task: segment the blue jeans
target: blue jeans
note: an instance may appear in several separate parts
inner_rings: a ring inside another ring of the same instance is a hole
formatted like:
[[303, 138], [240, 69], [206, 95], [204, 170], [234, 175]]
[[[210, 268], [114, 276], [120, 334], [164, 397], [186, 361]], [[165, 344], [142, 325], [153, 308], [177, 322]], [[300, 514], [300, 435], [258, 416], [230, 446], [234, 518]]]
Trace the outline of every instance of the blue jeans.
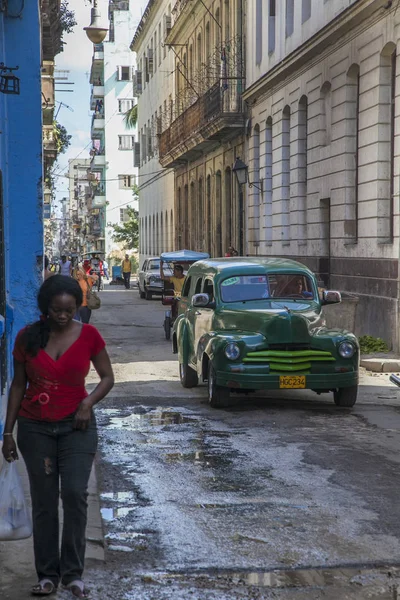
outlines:
[[[92, 466], [97, 447], [97, 427], [93, 413], [89, 428], [85, 431], [73, 429], [73, 416], [57, 422], [37, 421], [21, 417], [18, 418], [18, 446], [26, 464], [29, 477], [32, 502], [33, 532], [35, 563], [38, 579], [48, 578], [57, 586], [60, 580], [65, 585], [76, 579], [82, 579], [86, 542], [85, 534], [87, 518], [87, 487]], [[59, 522], [58, 511], [60, 488], [64, 516], [61, 547], [61, 553], [59, 547]]]

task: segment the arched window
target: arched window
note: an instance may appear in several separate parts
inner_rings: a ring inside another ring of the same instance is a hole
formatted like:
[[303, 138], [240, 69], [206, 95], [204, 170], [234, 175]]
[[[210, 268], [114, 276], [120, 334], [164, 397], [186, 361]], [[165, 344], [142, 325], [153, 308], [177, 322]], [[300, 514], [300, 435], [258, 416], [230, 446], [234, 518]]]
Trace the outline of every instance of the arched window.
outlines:
[[197, 47], [196, 51], [197, 55], [196, 57], [197, 63], [197, 68], [198, 74], [200, 74], [202, 62], [202, 37], [200, 32], [197, 37]]
[[191, 181], [190, 187], [189, 222], [188, 241], [189, 247], [196, 246], [196, 237], [198, 233], [196, 230], [197, 220], [197, 212], [198, 206], [197, 208], [196, 190], [195, 181]]
[[221, 25], [220, 8], [218, 7], [215, 12], [215, 26], [214, 24], [215, 32], [215, 45], [217, 49], [220, 49], [221, 41]]
[[276, 0], [268, 0], [269, 13], [268, 14], [268, 51], [270, 54], [274, 52], [275, 48], [275, 31], [276, 9]]
[[215, 176], [216, 185], [215, 190], [215, 216], [216, 220], [215, 237], [215, 256], [222, 256], [222, 233], [221, 229], [222, 216], [221, 212], [222, 208], [221, 203], [221, 172], [222, 171], [218, 170]]
[[272, 234], [273, 230], [272, 225], [273, 191], [272, 167], [273, 165], [272, 142], [272, 118], [270, 117], [266, 120], [265, 137], [265, 173], [264, 198], [264, 216], [265, 238], [267, 245], [272, 245]]
[[321, 128], [322, 136], [321, 145], [326, 146], [331, 143], [331, 135], [332, 113], [332, 105], [331, 82], [325, 82], [321, 88], [320, 94], [321, 108]]
[[256, 254], [260, 239], [259, 232], [260, 222], [259, 224], [260, 205], [260, 128], [258, 124], [256, 124], [253, 131], [252, 140], [252, 162], [250, 174], [251, 181], [255, 183], [255, 185], [249, 189], [249, 242], [254, 244], [254, 251]]
[[291, 113], [289, 105], [284, 107], [282, 115], [282, 142], [281, 167], [282, 171], [281, 182], [281, 212], [282, 234], [281, 238], [283, 243], [290, 243], [290, 177], [290, 140], [291, 118]]
[[203, 194], [203, 179], [199, 177], [198, 184], [197, 214], [196, 230], [198, 246], [200, 252], [204, 247], [205, 242], [204, 238], [205, 234], [204, 227], [204, 217]]
[[313, 0], [302, 0], [302, 23], [306, 22], [311, 16], [311, 1]]
[[206, 181], [206, 251], [211, 254], [211, 232], [212, 225], [211, 202], [211, 177], [212, 176], [208, 175]]
[[350, 174], [352, 186], [347, 190], [344, 220], [344, 233], [348, 242], [356, 242], [358, 238], [358, 199], [359, 187], [358, 183], [359, 175], [359, 160], [360, 156], [359, 145], [360, 97], [360, 70], [359, 65], [353, 64], [349, 69], [347, 73], [346, 90], [346, 122], [347, 126], [346, 130], [348, 153], [347, 169]]
[[379, 99], [379, 115], [378, 119], [379, 127], [379, 155], [380, 171], [379, 178], [384, 187], [383, 196], [378, 201], [378, 236], [381, 242], [393, 242], [394, 190], [394, 162], [395, 118], [396, 76], [396, 45], [390, 41], [382, 50], [380, 60]]
[[183, 220], [182, 199], [182, 192], [181, 187], [178, 187], [177, 198], [177, 243], [179, 248], [183, 248], [183, 241], [184, 243], [183, 234], [183, 228], [184, 224]]
[[170, 249], [170, 236], [168, 218], [168, 211], [165, 211], [165, 245], [166, 251], [169, 251]]
[[232, 175], [231, 168], [227, 167], [225, 170], [225, 183], [224, 206], [222, 211], [222, 215], [224, 219], [224, 230], [223, 232], [224, 246], [226, 249], [231, 245], [235, 243], [232, 233]]
[[262, 54], [263, 38], [262, 34], [264, 25], [262, 19], [263, 12], [262, 10], [263, 4], [263, 0], [256, 0], [256, 8], [255, 31], [255, 52], [256, 64], [260, 65], [262, 58]]
[[160, 238], [159, 249], [159, 253], [161, 253], [165, 251], [164, 231], [163, 214], [161, 211], [160, 216]]
[[302, 96], [299, 102], [298, 109], [298, 178], [298, 199], [297, 203], [298, 209], [298, 215], [294, 220], [298, 225], [297, 232], [298, 230], [297, 240], [300, 245], [307, 243], [307, 202], [308, 180], [308, 100], [306, 96]]
[[170, 215], [170, 227], [171, 235], [170, 237], [171, 241], [171, 245], [170, 249], [172, 252], [175, 246], [175, 237], [174, 226], [173, 211], [171, 208]]
[[188, 246], [189, 212], [189, 188], [187, 184], [184, 187], [184, 197], [183, 210], [184, 218], [183, 222], [182, 241], [183, 244], [182, 249]]
[[286, 37], [290, 37], [293, 33], [294, 29], [294, 0], [286, 0], [286, 24], [285, 31]]
[[225, 45], [230, 39], [230, 5], [229, 0], [224, 0], [224, 39]]

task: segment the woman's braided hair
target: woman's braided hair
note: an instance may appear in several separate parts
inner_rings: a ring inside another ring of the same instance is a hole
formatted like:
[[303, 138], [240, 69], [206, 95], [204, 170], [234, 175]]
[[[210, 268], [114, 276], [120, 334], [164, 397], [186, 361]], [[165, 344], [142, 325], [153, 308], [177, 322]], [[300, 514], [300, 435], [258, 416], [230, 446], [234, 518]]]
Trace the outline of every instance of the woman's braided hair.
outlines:
[[73, 296], [76, 300], [77, 308], [81, 305], [83, 296], [81, 288], [77, 281], [71, 277], [57, 274], [44, 281], [39, 290], [37, 300], [41, 315], [40, 319], [27, 327], [24, 334], [23, 341], [27, 353], [32, 356], [36, 356], [39, 350], [46, 347], [50, 334], [50, 326], [48, 318], [48, 312], [50, 303], [55, 296], [66, 294]]

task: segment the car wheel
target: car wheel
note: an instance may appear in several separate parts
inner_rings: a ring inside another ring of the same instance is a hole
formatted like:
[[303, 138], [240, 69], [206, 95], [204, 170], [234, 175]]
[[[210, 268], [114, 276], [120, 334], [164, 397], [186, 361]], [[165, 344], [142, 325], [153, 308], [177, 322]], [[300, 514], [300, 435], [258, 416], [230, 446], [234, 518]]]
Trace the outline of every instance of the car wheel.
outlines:
[[230, 392], [229, 388], [224, 387], [216, 385], [216, 374], [211, 362], [210, 360], [208, 368], [208, 399], [209, 403], [212, 408], [227, 408], [230, 404]]
[[152, 298], [152, 293], [147, 290], [146, 286], [144, 286], [144, 295], [146, 300], [151, 300]]
[[143, 299], [145, 298], [145, 294], [144, 291], [142, 291], [140, 287], [140, 283], [138, 281], [138, 287], [140, 298]]
[[180, 362], [179, 367], [180, 379], [181, 383], [184, 388], [191, 388], [197, 386], [198, 382], [198, 376], [196, 372], [192, 368]]
[[165, 339], [170, 340], [171, 334], [171, 318], [168, 316], [166, 316], [164, 320]]
[[357, 385], [353, 386], [344, 388], [340, 388], [334, 391], [334, 401], [337, 406], [342, 407], [353, 407], [356, 402], [357, 398], [358, 386]]

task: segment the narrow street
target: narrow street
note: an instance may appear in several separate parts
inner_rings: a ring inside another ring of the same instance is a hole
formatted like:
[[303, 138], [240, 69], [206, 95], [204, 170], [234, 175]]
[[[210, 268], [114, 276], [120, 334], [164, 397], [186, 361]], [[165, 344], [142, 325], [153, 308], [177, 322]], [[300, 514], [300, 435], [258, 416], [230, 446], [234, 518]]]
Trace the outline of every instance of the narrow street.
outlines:
[[158, 300], [142, 301], [134, 287], [131, 291], [108, 287], [102, 294], [102, 308], [94, 313], [92, 321], [106, 338], [117, 382], [110, 396], [97, 410], [100, 438], [97, 469], [105, 542], [106, 564], [88, 561], [87, 575], [93, 598], [121, 600], [156, 599], [233, 599], [257, 598], [336, 599], [396, 598], [400, 559], [400, 508], [397, 500], [400, 438], [400, 392], [388, 383], [388, 375], [372, 376], [364, 373], [358, 401], [352, 412], [335, 408], [331, 395], [318, 396], [310, 392], [272, 393], [243, 397], [233, 409], [216, 411], [207, 407], [205, 386], [185, 391], [179, 383], [177, 362], [162, 329], [164, 308]]

